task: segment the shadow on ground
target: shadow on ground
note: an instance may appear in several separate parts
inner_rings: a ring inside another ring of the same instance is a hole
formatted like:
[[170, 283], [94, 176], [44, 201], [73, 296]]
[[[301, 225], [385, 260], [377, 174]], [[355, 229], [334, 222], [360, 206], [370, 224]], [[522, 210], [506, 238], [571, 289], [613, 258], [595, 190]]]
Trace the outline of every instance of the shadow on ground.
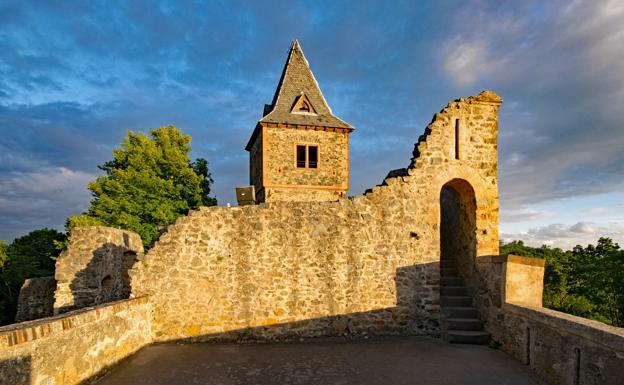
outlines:
[[542, 384], [526, 367], [500, 351], [481, 346], [467, 345], [451, 345], [437, 338], [413, 337], [381, 337], [365, 340], [346, 341], [342, 339], [317, 339], [304, 342], [264, 344], [201, 343], [193, 344], [167, 343], [153, 345], [145, 348], [115, 367], [97, 383], [98, 385], [145, 384], [153, 385], [176, 384], [195, 385], [226, 384], [230, 385], [253, 384], [423, 384], [433, 385], [442, 384], [508, 385]]

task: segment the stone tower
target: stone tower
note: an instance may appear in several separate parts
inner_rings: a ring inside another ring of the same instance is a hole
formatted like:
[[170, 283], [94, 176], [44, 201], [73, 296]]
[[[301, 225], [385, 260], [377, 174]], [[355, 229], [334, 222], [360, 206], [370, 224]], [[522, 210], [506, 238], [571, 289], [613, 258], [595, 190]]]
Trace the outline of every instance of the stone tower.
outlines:
[[265, 105], [263, 117], [257, 124], [246, 147], [250, 155], [250, 183], [255, 187], [257, 202], [288, 201], [330, 201], [345, 197], [349, 186], [349, 135], [355, 128], [334, 116], [323, 95], [297, 40], [294, 40], [271, 104]]

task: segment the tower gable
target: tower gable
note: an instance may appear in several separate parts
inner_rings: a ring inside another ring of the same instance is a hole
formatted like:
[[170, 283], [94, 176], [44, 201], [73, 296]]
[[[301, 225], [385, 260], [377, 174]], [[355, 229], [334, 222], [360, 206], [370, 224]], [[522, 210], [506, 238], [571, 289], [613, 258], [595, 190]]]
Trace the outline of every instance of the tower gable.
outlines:
[[[292, 45], [279, 82], [274, 95], [272, 103], [265, 108], [265, 114], [259, 123], [271, 123], [314, 126], [346, 129], [352, 132], [354, 128], [334, 115], [324, 97], [297, 40]], [[298, 113], [294, 108], [295, 104], [302, 102], [306, 101], [315, 108], [313, 114]]]
[[317, 114], [312, 104], [303, 92], [295, 101], [290, 113], [297, 114], [302, 114], [315, 115]]

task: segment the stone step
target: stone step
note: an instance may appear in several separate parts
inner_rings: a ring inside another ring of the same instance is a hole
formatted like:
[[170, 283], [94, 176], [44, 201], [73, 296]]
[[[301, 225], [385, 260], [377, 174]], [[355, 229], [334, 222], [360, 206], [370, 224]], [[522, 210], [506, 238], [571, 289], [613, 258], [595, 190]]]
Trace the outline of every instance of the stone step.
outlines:
[[481, 331], [474, 331], [452, 330], [448, 330], [447, 334], [449, 342], [454, 343], [468, 344], [472, 344], [485, 345], [489, 343], [490, 336], [489, 333]]
[[472, 298], [469, 296], [440, 296], [441, 306], [462, 307], [468, 307], [472, 306]]
[[463, 280], [459, 277], [444, 277], [444, 276], [440, 278], [440, 282], [442, 286], [463, 286]]
[[441, 266], [440, 271], [441, 276], [446, 277], [444, 276], [453, 277], [459, 277], [458, 271], [457, 268], [453, 267], [442, 267]]
[[443, 296], [467, 296], [469, 295], [468, 290], [465, 286], [442, 286], [440, 289], [440, 295]]
[[441, 260], [440, 263], [440, 267], [443, 268], [454, 268], [455, 266], [455, 265], [454, 261], [450, 260]]
[[474, 331], [483, 331], [484, 326], [482, 321], [476, 318], [448, 318], [447, 320], [448, 330], [453, 330]]
[[452, 318], [477, 318], [478, 314], [477, 310], [473, 306], [461, 307], [457, 307], [449, 306], [444, 308], [443, 306], [442, 311], [447, 317]]

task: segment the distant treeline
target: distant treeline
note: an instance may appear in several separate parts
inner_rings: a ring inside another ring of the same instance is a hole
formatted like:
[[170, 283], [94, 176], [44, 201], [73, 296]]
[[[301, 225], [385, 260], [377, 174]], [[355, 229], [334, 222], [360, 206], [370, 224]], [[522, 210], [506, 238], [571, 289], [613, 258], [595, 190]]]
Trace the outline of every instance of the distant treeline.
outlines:
[[608, 238], [600, 238], [596, 245], [578, 246], [568, 251], [544, 246], [537, 248], [524, 245], [522, 241], [515, 241], [501, 245], [500, 255], [512, 254], [546, 259], [543, 305], [548, 308], [599, 321], [615, 326], [624, 327], [624, 250], [620, 249], [619, 245]]

